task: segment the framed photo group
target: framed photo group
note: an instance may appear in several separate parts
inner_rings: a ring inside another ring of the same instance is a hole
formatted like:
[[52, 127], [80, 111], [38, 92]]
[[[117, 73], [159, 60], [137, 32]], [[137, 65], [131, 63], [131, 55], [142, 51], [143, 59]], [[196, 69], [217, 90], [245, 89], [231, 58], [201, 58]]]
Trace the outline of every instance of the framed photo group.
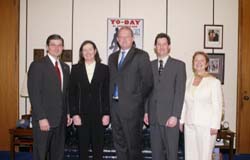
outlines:
[[205, 24], [204, 27], [204, 48], [209, 49], [222, 49], [223, 47], [223, 25], [211, 25]]
[[220, 80], [223, 85], [224, 83], [224, 68], [225, 58], [225, 54], [223, 53], [211, 54], [213, 53], [208, 53], [209, 61], [208, 68], [208, 72], [210, 73]]
[[[223, 47], [223, 25], [217, 25], [205, 24], [204, 27], [204, 48], [207, 49], [222, 49]], [[210, 73], [220, 80], [223, 85], [224, 83], [224, 78], [225, 54], [223, 53], [208, 53], [209, 61], [208, 68], [208, 72]]]

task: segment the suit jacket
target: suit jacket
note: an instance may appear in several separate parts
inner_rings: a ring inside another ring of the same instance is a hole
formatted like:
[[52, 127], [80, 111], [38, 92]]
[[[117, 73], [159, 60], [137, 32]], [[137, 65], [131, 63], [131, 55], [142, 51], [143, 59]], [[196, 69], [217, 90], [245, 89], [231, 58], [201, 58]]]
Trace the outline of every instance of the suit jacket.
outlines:
[[191, 89], [194, 78], [194, 77], [190, 78], [187, 82], [186, 87], [185, 99], [181, 117], [181, 123], [189, 124], [193, 124], [202, 126], [206, 126], [210, 128], [219, 129], [221, 120], [222, 113], [223, 99], [221, 85], [220, 81], [214, 77], [210, 76], [212, 77], [206, 77], [202, 79], [200, 83], [197, 87], [194, 93], [194, 96], [192, 93], [192, 89]]
[[158, 60], [151, 61], [154, 79], [154, 87], [152, 92], [148, 101], [148, 108], [149, 118], [150, 124], [153, 124], [158, 123], [162, 125], [165, 125], [169, 117], [174, 116], [178, 118], [180, 118], [181, 113], [184, 99], [185, 90], [186, 76], [185, 63], [179, 60], [169, 57], [160, 76], [159, 77], [158, 66]]
[[60, 60], [60, 62], [63, 74], [63, 91], [61, 89], [55, 68], [48, 56], [46, 56], [40, 60], [32, 62], [29, 69], [28, 76], [28, 90], [32, 108], [32, 116], [33, 124], [35, 125], [39, 122], [37, 121], [45, 118], [48, 119], [49, 123], [51, 127], [58, 127], [61, 122], [65, 120], [66, 125], [66, 115], [68, 112], [68, 106], [67, 95], [69, 76], [69, 66]]
[[[148, 54], [145, 51], [132, 47], [127, 54], [119, 71], [118, 70], [118, 59], [120, 51], [115, 52], [111, 54], [108, 61], [110, 72], [110, 100], [112, 100], [114, 89], [115, 84], [117, 84], [119, 89], [119, 109], [121, 117], [128, 118], [134, 117], [136, 118], [141, 117], [144, 113], [144, 106], [145, 100], [148, 96], [152, 88], [153, 84], [153, 80], [152, 71]], [[112, 110], [112, 105], [111, 108]]]
[[86, 69], [85, 64], [81, 63], [72, 66], [72, 68], [70, 78], [70, 111], [72, 116], [77, 115], [92, 115], [100, 117], [103, 115], [109, 115], [109, 107], [110, 109], [109, 102], [109, 71], [107, 66], [103, 64], [99, 63], [96, 63], [96, 64], [93, 77], [91, 83], [89, 83]]

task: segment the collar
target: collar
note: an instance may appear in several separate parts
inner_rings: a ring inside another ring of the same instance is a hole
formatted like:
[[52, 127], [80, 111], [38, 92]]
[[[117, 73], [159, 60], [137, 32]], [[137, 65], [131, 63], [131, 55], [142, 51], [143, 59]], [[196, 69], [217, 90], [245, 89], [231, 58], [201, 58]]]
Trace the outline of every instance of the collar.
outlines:
[[59, 59], [56, 59], [48, 53], [48, 56], [51, 61], [55, 67], [55, 62], [57, 61], [60, 66], [60, 64]]
[[124, 56], [125, 58], [131, 48], [128, 49], [124, 50], [121, 49], [119, 54], [119, 58], [118, 61], [119, 59], [118, 63], [120, 61], [122, 54], [122, 52], [125, 52], [125, 55]]
[[162, 60], [163, 61], [163, 65], [164, 67], [166, 63], [169, 58], [169, 55], [167, 55], [167, 56], [162, 58], [158, 58], [158, 66], [159, 64], [159, 60]]
[[85, 63], [85, 66], [88, 67], [94, 67], [96, 65], [96, 61], [94, 61], [94, 62], [89, 64]]

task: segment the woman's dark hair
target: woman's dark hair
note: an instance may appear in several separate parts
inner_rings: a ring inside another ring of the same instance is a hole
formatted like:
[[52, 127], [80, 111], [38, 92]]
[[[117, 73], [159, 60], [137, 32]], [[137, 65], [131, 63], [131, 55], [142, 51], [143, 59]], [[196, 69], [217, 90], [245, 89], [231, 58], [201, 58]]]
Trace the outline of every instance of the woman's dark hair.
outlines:
[[82, 54], [83, 48], [85, 45], [90, 44], [93, 46], [94, 50], [96, 50], [96, 52], [95, 59], [96, 63], [100, 63], [101, 62], [101, 58], [100, 58], [98, 50], [95, 43], [93, 41], [87, 40], [83, 42], [80, 47], [79, 52], [79, 59], [78, 63], [84, 63], [85, 61], [85, 60]]

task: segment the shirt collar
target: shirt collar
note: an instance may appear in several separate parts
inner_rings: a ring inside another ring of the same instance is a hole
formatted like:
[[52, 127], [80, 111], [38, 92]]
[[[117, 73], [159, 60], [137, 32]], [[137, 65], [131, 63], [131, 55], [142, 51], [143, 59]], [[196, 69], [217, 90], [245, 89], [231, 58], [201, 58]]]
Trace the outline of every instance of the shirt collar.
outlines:
[[163, 61], [163, 65], [164, 67], [166, 63], [169, 58], [169, 55], [166, 56], [162, 58], [158, 58], [158, 63], [159, 65], [159, 61], [162, 60]]
[[124, 50], [121, 49], [120, 53], [125, 52], [125, 55], [127, 55], [127, 54], [131, 48]]
[[85, 63], [86, 66], [88, 67], [92, 67], [96, 65], [96, 61], [92, 62], [94, 63], [89, 64]]
[[55, 67], [55, 62], [57, 61], [59, 64], [59, 59], [56, 60], [56, 59], [48, 53], [48, 56]]

